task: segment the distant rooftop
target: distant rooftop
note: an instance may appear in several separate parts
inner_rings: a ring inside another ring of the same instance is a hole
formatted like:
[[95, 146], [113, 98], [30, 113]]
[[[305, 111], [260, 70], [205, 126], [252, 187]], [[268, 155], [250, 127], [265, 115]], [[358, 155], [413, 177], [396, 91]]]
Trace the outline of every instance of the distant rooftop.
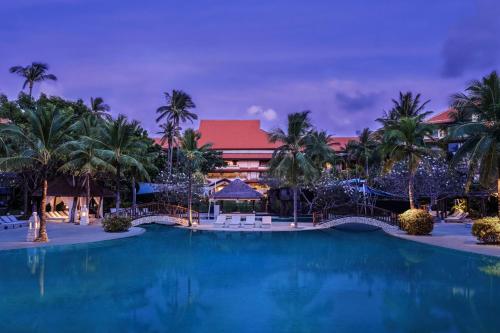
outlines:
[[453, 121], [452, 115], [457, 111], [451, 108], [447, 110], [436, 115], [432, 117], [427, 120], [427, 123], [434, 124], [443, 124], [452, 123]]

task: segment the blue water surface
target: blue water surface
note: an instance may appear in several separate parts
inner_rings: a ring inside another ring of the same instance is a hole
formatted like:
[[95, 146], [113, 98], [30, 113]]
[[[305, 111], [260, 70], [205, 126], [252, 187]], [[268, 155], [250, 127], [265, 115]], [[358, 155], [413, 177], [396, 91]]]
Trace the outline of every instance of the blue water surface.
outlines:
[[380, 232], [350, 232], [335, 230], [306, 232], [256, 233], [193, 231], [170, 227], [151, 225], [143, 235], [126, 239], [71, 246], [58, 246], [0, 252], [0, 332], [292, 332], [500, 332], [500, 260], [489, 257], [463, 253], [397, 239]]

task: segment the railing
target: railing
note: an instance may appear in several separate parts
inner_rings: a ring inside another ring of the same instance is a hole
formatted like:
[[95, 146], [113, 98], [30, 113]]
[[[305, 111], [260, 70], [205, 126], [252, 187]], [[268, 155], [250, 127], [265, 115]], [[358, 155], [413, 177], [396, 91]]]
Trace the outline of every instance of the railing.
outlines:
[[352, 205], [345, 205], [333, 208], [330, 208], [319, 211], [313, 213], [313, 225], [318, 225], [330, 221], [346, 217], [369, 217], [388, 224], [399, 227], [399, 223], [398, 214], [392, 212], [388, 210], [373, 206], [359, 205], [354, 204]]
[[[154, 203], [149, 203], [137, 205], [135, 207], [123, 208], [116, 212], [111, 213], [107, 216], [120, 216], [129, 217], [134, 220], [140, 218], [149, 216], [162, 215], [189, 220], [189, 210], [185, 207], [158, 202], [152, 202]], [[199, 223], [200, 216], [198, 211], [191, 210], [192, 220], [193, 223]]]

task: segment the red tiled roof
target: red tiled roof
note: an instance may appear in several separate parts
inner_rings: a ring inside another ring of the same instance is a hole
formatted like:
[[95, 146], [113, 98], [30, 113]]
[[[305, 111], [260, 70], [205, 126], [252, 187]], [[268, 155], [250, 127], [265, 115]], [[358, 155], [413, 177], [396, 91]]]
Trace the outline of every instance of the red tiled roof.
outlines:
[[333, 150], [337, 152], [342, 151], [344, 151], [348, 142], [351, 141], [357, 141], [358, 139], [358, 137], [332, 137], [330, 141], [330, 145]]
[[200, 145], [210, 143], [212, 144], [213, 149], [273, 149], [279, 147], [279, 143], [270, 143], [268, 140], [267, 132], [260, 128], [260, 120], [201, 120], [199, 130], [201, 134]]
[[7, 118], [0, 118], [0, 124], [10, 124], [11, 122], [11, 120]]
[[436, 115], [432, 117], [427, 120], [427, 123], [434, 124], [438, 124], [451, 123], [453, 122], [452, 115], [452, 114], [457, 111], [453, 109], [449, 109]]
[[228, 160], [234, 159], [235, 160], [249, 159], [254, 160], [264, 160], [271, 159], [272, 157], [272, 153], [223, 153], [223, 159]]

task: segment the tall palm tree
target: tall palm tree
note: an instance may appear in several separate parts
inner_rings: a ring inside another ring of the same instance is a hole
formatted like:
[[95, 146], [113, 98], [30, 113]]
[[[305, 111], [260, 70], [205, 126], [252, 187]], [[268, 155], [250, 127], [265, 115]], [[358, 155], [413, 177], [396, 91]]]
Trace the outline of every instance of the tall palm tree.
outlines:
[[304, 112], [293, 113], [288, 115], [288, 126], [286, 132], [279, 128], [275, 129], [269, 133], [269, 141], [273, 143], [279, 142], [282, 145], [274, 151], [270, 164], [270, 174], [278, 179], [286, 185], [292, 188], [293, 194], [293, 214], [294, 226], [298, 228], [297, 219], [298, 193], [300, 185], [311, 180], [317, 175], [319, 170], [316, 168], [314, 163], [307, 154], [307, 148], [311, 138], [312, 127], [309, 115], [311, 111], [302, 111]]
[[186, 169], [188, 177], [188, 213], [189, 211], [188, 225], [192, 226], [192, 191], [193, 193], [192, 185], [194, 173], [198, 171], [203, 163], [207, 161], [207, 156], [210, 152], [211, 144], [206, 144], [198, 147], [198, 142], [201, 137], [200, 133], [188, 127], [184, 133], [180, 141], [180, 146], [182, 155], [186, 161], [184, 165]]
[[160, 125], [161, 131], [156, 133], [162, 135], [160, 142], [162, 146], [166, 143], [168, 144], [168, 165], [169, 175], [172, 171], [173, 157], [173, 149], [175, 141], [180, 137], [180, 133], [181, 127], [177, 126], [171, 121], [167, 121], [167, 122]]
[[57, 77], [52, 74], [47, 74], [49, 67], [46, 63], [34, 62], [32, 64], [25, 66], [14, 66], [9, 69], [10, 73], [17, 74], [25, 79], [23, 86], [23, 91], [28, 85], [29, 92], [29, 96], [32, 97], [32, 92], [34, 84], [40, 82], [48, 80], [57, 81]]
[[57, 107], [51, 104], [44, 106], [39, 106], [32, 110], [25, 110], [24, 114], [27, 119], [26, 129], [24, 129], [15, 124], [8, 125], [0, 130], [3, 135], [12, 136], [23, 142], [23, 147], [17, 154], [0, 159], [0, 166], [4, 166], [15, 171], [23, 168], [27, 166], [36, 167], [41, 176], [42, 190], [40, 220], [40, 231], [35, 241], [44, 242], [48, 242], [48, 237], [46, 229], [46, 212], [45, 212], [47, 193], [49, 172], [60, 158], [64, 150], [64, 145], [70, 138], [69, 133], [71, 124], [73, 119], [67, 116]]
[[333, 150], [330, 145], [332, 138], [326, 131], [320, 131], [312, 130], [309, 135], [307, 140], [305, 152], [312, 162], [316, 168], [320, 170], [328, 167], [328, 165], [333, 165], [335, 161], [336, 156]]
[[110, 121], [113, 119], [109, 113], [110, 109], [111, 109], [109, 105], [105, 103], [104, 102], [103, 98], [99, 97], [94, 98], [92, 96], [90, 99], [90, 104], [89, 108], [92, 113], [92, 114], [101, 119], [104, 119]]
[[404, 93], [400, 92], [397, 100], [392, 98], [393, 106], [388, 112], [384, 112], [384, 116], [382, 118], [378, 118], [377, 121], [384, 125], [389, 124], [398, 120], [404, 117], [415, 117], [419, 120], [422, 120], [426, 117], [432, 113], [432, 111], [425, 111], [426, 108], [430, 100], [427, 100], [421, 103], [421, 94], [417, 93], [414, 97], [412, 92], [408, 92]]
[[[190, 111], [192, 109], [196, 107], [190, 95], [181, 90], [172, 90], [172, 93], [165, 93], [166, 103], [164, 106], [160, 106], [156, 111], [159, 116], [156, 118], [157, 123], [166, 118], [168, 122], [171, 122], [174, 128], [179, 128], [181, 123], [188, 121], [192, 121], [198, 118], [196, 114]], [[172, 158], [173, 152], [173, 144], [169, 148], [169, 157]], [[170, 162], [169, 173], [171, 173], [172, 167]]]
[[132, 167], [137, 169], [139, 173], [147, 177], [147, 171], [141, 162], [138, 157], [147, 149], [148, 145], [145, 140], [137, 134], [141, 132], [139, 124], [135, 121], [129, 122], [125, 115], [119, 115], [116, 120], [104, 123], [102, 127], [100, 128], [96, 138], [87, 138], [96, 142], [95, 155], [99, 158], [111, 164], [114, 168], [115, 182], [115, 187], [116, 209], [118, 210], [121, 204], [120, 185], [122, 175], [124, 171]]
[[432, 125], [422, 122], [418, 116], [414, 117], [403, 117], [398, 120], [387, 125], [384, 129], [384, 134], [381, 148], [385, 161], [385, 170], [391, 170], [395, 162], [406, 162], [408, 169], [408, 192], [411, 209], [416, 209], [414, 189], [414, 180], [417, 169], [423, 157], [431, 154], [431, 150], [426, 145], [424, 139], [431, 136], [433, 129]]
[[369, 177], [369, 163], [373, 156], [376, 150], [377, 142], [374, 137], [374, 133], [368, 128], [364, 128], [359, 135], [357, 140], [349, 141], [346, 147], [347, 154], [349, 159], [357, 162], [363, 165], [365, 176], [368, 181]]
[[[500, 146], [498, 143], [500, 136], [500, 79], [496, 71], [479, 80], [472, 81], [466, 88], [464, 93], [460, 93], [452, 95], [452, 105], [457, 111], [471, 115], [476, 115], [478, 122], [467, 122], [456, 125], [449, 136], [453, 139], [465, 139], [465, 141], [459, 149], [454, 157], [455, 162], [468, 159], [469, 173], [470, 177], [479, 171], [481, 185], [488, 187], [496, 181], [497, 183], [497, 193], [500, 193], [500, 185], [499, 154]], [[499, 216], [500, 214], [500, 199], [499, 201]]]

